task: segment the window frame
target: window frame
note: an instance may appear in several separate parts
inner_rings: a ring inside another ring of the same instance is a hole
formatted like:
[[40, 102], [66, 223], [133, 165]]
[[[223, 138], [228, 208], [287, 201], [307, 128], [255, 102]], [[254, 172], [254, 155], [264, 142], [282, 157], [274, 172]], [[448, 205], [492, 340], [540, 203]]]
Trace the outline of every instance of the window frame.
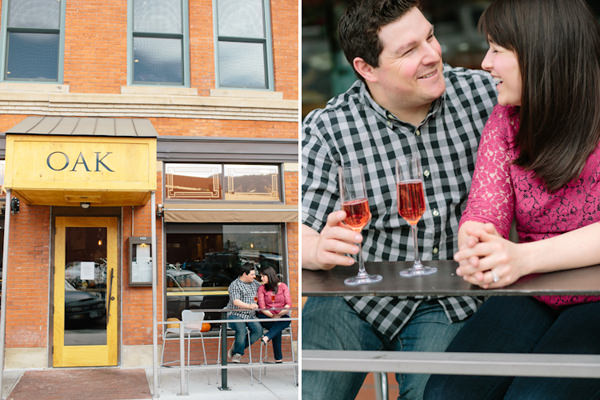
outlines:
[[[181, 2], [182, 34], [173, 34], [146, 32], [134, 33], [134, 0], [127, 0], [127, 86], [180, 87], [190, 88], [190, 60], [189, 37], [189, 13], [188, 0], [178, 0]], [[182, 46], [182, 70], [183, 81], [180, 85], [172, 82], [142, 82], [134, 81], [134, 70], [133, 47], [134, 37], [177, 39], [181, 38]]]
[[64, 56], [65, 20], [66, 0], [60, 0], [60, 7], [59, 11], [60, 15], [58, 32], [59, 40], [57, 76], [56, 80], [28, 79], [19, 78], [15, 79], [6, 79], [5, 75], [7, 70], [8, 58], [7, 50], [8, 34], [9, 31], [27, 33], [55, 33], [57, 29], [23, 28], [17, 28], [9, 29], [8, 22], [9, 2], [19, 0], [2, 0], [2, 11], [1, 15], [2, 21], [1, 26], [0, 53], [1, 51], [0, 74], [0, 82], [32, 83], [59, 84], [63, 84], [64, 80]]
[[265, 33], [265, 39], [259, 39], [239, 37], [224, 36], [222, 41], [237, 43], [260, 43], [264, 42], [264, 50], [265, 74], [266, 88], [251, 88], [243, 87], [223, 86], [220, 84], [219, 61], [219, 43], [222, 39], [219, 35], [218, 14], [218, 2], [221, 0], [213, 0], [213, 27], [215, 75], [215, 87], [219, 89], [223, 89], [263, 91], [275, 91], [273, 59], [273, 47], [271, 21], [271, 17], [270, 0], [261, 0], [263, 5], [263, 18]]
[[[163, 198], [165, 203], [204, 203], [215, 204], [219, 203], [234, 204], [285, 204], [285, 172], [283, 162], [261, 163], [233, 162], [222, 162], [200, 161], [191, 162], [171, 161], [165, 161], [163, 164], [163, 175], [164, 179], [163, 190]], [[244, 165], [250, 167], [254, 165], [263, 166], [272, 166], [277, 167], [278, 173], [278, 182], [279, 201], [256, 201], [234, 200], [226, 200], [224, 197], [225, 193], [223, 192], [223, 198], [218, 200], [200, 199], [173, 199], [168, 196], [166, 183], [167, 167], [170, 164], [194, 164], [219, 165], [221, 168], [220, 184], [223, 191], [225, 189], [225, 166], [230, 165]]]

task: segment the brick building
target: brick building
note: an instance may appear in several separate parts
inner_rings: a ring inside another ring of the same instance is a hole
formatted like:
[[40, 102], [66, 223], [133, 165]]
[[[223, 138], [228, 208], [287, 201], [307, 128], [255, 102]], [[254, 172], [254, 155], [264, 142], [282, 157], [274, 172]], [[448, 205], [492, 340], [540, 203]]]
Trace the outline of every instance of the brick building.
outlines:
[[[152, 254], [156, 252], [158, 321], [180, 317], [183, 309], [225, 307], [227, 285], [235, 277], [241, 264], [250, 263], [260, 270], [271, 265], [289, 285], [295, 306], [298, 298], [298, 157], [298, 2], [294, 0], [130, 0], [124, 1], [74, 0], [3, 0], [1, 5], [0, 78], [0, 132], [5, 132], [6, 142], [0, 141], [0, 156], [6, 160], [5, 188], [10, 191], [4, 218], [11, 218], [4, 253], [5, 368], [44, 368], [64, 366], [152, 366]], [[152, 249], [152, 218], [156, 211], [156, 249]], [[209, 347], [208, 359], [216, 359], [216, 340]], [[219, 314], [208, 314], [206, 319], [217, 319]]]

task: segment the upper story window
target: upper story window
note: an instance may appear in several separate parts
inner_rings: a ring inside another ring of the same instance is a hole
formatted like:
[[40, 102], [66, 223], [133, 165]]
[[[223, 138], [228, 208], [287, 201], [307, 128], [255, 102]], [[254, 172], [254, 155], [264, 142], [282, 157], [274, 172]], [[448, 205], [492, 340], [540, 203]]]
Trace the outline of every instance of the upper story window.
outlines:
[[188, 29], [187, 14], [188, 0], [130, 0], [130, 5], [133, 4], [130, 19], [131, 40], [130, 45], [130, 64], [129, 83], [136, 84], [157, 84], [179, 86], [189, 86], [188, 66], [189, 62]]
[[269, 0], [215, 0], [216, 45], [217, 85], [222, 88], [274, 89]]
[[276, 165], [222, 164], [165, 164], [166, 194], [166, 199], [203, 200], [217, 200], [255, 202], [282, 202], [281, 191], [281, 180], [280, 167]]
[[3, 0], [2, 7], [2, 27], [4, 50], [4, 61], [1, 65], [2, 71], [3, 80], [62, 82], [62, 54], [64, 30], [64, 1], [58, 0]]

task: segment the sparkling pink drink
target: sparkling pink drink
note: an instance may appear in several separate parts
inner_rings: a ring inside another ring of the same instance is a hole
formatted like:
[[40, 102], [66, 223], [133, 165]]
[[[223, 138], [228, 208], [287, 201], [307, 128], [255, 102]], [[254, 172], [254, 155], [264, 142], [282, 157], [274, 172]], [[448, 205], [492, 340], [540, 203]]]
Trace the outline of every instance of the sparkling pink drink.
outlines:
[[423, 188], [423, 184], [421, 180], [410, 180], [397, 183], [398, 209], [399, 215], [405, 219], [410, 225], [415, 225], [421, 218], [425, 210], [425, 201]]
[[343, 223], [349, 227], [356, 232], [360, 232], [370, 219], [371, 215], [369, 208], [367, 199], [364, 198], [355, 200], [344, 202], [342, 206], [343, 209], [346, 213], [346, 218]]

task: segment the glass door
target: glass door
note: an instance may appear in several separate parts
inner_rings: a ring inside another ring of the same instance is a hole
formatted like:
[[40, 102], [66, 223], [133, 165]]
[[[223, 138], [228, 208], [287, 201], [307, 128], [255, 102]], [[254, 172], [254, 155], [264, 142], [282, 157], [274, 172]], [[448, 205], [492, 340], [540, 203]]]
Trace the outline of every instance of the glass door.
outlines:
[[117, 218], [63, 217], [56, 217], [55, 246], [53, 366], [58, 367], [85, 366], [109, 366], [117, 364], [117, 302], [118, 298], [117, 271]]

